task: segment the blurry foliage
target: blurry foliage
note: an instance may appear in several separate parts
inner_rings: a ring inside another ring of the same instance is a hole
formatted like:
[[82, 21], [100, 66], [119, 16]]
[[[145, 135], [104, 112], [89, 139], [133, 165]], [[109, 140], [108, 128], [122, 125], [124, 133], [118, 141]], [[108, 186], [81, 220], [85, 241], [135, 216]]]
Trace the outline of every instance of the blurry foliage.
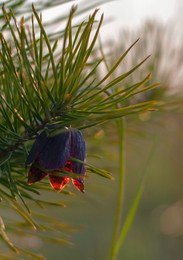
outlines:
[[[151, 55], [141, 70], [137, 70], [133, 75], [124, 80], [122, 84], [119, 84], [121, 88], [127, 88], [131, 85], [140, 80], [150, 73], [152, 73], [151, 77], [147, 84], [154, 84], [159, 83], [161, 87], [155, 88], [147, 92], [144, 92], [134, 96], [134, 98], [129, 100], [132, 105], [139, 101], [143, 102], [147, 100], [158, 100], [158, 109], [165, 110], [180, 109], [183, 98], [182, 92], [181, 94], [183, 70], [183, 40], [176, 27], [173, 23], [164, 24], [160, 22], [152, 20], [148, 20], [141, 27], [129, 30], [121, 30], [118, 40], [116, 42], [109, 40], [100, 46], [100, 53], [102, 48], [109, 67], [118, 57], [120, 52], [125, 50], [134, 39], [140, 38], [139, 43], [134, 46], [133, 50], [129, 53], [128, 58], [122, 62], [111, 76], [112, 77], [116, 77], [130, 68], [137, 62], [142, 60], [147, 54]], [[104, 74], [105, 69], [104, 67], [98, 75], [99, 77]], [[99, 50], [97, 48], [93, 56], [98, 55]], [[147, 86], [146, 82], [144, 86]]]

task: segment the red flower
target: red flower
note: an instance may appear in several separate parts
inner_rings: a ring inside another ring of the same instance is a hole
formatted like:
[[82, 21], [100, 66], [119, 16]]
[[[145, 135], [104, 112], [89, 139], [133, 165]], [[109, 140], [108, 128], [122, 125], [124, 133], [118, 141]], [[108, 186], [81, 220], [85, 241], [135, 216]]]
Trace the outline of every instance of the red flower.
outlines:
[[[48, 169], [57, 172], [62, 172], [61, 168], [73, 173], [85, 175], [86, 171], [86, 168], [84, 164], [74, 161], [70, 160], [69, 157], [72, 157], [80, 160], [84, 162], [86, 161], [86, 147], [84, 139], [80, 131], [75, 129], [71, 129], [64, 127], [60, 129], [60, 133], [53, 135], [48, 135], [45, 130], [38, 136], [31, 149], [26, 161], [26, 165], [32, 164], [29, 171], [28, 180], [28, 185], [41, 180], [47, 175], [49, 175], [49, 179], [52, 186], [56, 191], [60, 191], [66, 185], [70, 178], [71, 177], [64, 177], [56, 175], [52, 173], [48, 173]], [[73, 183], [80, 191], [84, 193], [84, 177], [80, 177], [78, 178], [73, 178], [72, 181]], [[54, 129], [59, 125], [53, 125], [48, 127], [48, 129]], [[44, 168], [46, 171], [45, 173]]]

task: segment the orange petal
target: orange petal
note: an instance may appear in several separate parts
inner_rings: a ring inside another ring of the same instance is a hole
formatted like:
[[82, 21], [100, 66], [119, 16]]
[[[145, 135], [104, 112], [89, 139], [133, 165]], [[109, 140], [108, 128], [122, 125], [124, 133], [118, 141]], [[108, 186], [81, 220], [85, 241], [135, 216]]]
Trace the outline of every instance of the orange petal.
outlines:
[[84, 187], [84, 179], [83, 178], [80, 178], [76, 179], [72, 179], [72, 181], [76, 188], [82, 192], [83, 194], [85, 192]]
[[50, 183], [53, 188], [58, 192], [60, 192], [65, 186], [68, 182], [70, 178], [68, 177], [62, 177], [50, 174], [49, 175]]

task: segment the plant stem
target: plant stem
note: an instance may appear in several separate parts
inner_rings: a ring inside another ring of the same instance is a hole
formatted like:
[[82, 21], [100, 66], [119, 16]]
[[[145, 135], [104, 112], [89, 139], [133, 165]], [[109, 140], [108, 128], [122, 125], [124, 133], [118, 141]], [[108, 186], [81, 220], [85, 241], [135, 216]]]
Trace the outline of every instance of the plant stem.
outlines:
[[119, 251], [119, 250], [123, 243], [125, 237], [128, 232], [129, 228], [130, 228], [132, 223], [135, 216], [136, 211], [138, 207], [139, 203], [143, 190], [145, 178], [148, 172], [150, 161], [151, 163], [156, 147], [157, 143], [157, 139], [155, 137], [154, 140], [153, 145], [143, 170], [142, 175], [140, 179], [134, 199], [131, 205], [130, 209], [128, 213], [122, 229], [119, 237], [115, 245], [115, 249], [114, 249], [116, 256]]
[[114, 260], [116, 257], [115, 245], [116, 246], [118, 232], [120, 227], [120, 223], [122, 212], [123, 201], [124, 183], [124, 172], [125, 152], [125, 128], [125, 119], [123, 118], [121, 118], [117, 120], [116, 121], [118, 131], [119, 141], [119, 185], [117, 207], [115, 221], [114, 225], [112, 241], [111, 250], [110, 260]]

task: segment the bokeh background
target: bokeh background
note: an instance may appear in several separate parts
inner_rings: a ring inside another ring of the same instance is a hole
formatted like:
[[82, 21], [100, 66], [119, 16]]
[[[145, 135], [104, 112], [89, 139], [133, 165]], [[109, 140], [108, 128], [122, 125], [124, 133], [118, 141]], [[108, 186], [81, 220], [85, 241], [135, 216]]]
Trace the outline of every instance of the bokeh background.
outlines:
[[[183, 259], [183, 160], [183, 115], [182, 106], [183, 76], [182, 72], [183, 66], [183, 53], [182, 22], [183, 2], [179, 0], [118, 0], [100, 5], [99, 17], [104, 11], [105, 18], [100, 37], [108, 65], [112, 66], [117, 58], [140, 36], [140, 40], [117, 70], [114, 76], [120, 75], [128, 69], [150, 54], [150, 59], [134, 74], [133, 78], [129, 78], [124, 82], [126, 87], [151, 72], [152, 76], [151, 83], [161, 83], [160, 87], [147, 94], [137, 97], [141, 100], [155, 99], [159, 101], [159, 111], [128, 117], [126, 121], [126, 133], [125, 137], [126, 151], [125, 198], [122, 223], [123, 222], [132, 202], [141, 175], [155, 136], [158, 140], [155, 153], [148, 167], [148, 172], [141, 201], [134, 221], [120, 251], [118, 259], [131, 260], [153, 260], [157, 259], [178, 260]], [[68, 189], [76, 194], [76, 197], [68, 197], [61, 194], [52, 195], [54, 199], [61, 195], [61, 200], [67, 204], [67, 208], [56, 208], [48, 209], [48, 215], [59, 218], [65, 224], [71, 225], [70, 231], [66, 229], [72, 237], [73, 246], [67, 246], [47, 243], [43, 244], [41, 240], [25, 240], [20, 238], [15, 242], [42, 253], [50, 260], [109, 260], [109, 254], [116, 207], [118, 183], [118, 139], [114, 121], [92, 129], [83, 131], [87, 143], [88, 157], [88, 162], [111, 172], [114, 177], [113, 181], [90, 174], [86, 179], [85, 189], [87, 193], [83, 195], [73, 189], [72, 184]], [[42, 18], [46, 20], [53, 15], [53, 10], [48, 10]], [[70, 8], [72, 3], [57, 11], [60, 15]], [[75, 1], [80, 8], [87, 1]], [[86, 16], [86, 13], [76, 18], [79, 20]], [[91, 155], [96, 154], [101, 158], [95, 158]], [[105, 71], [105, 67], [100, 71], [101, 75]], [[93, 54], [94, 59], [99, 52]], [[45, 199], [49, 196], [44, 192]], [[137, 101], [132, 99], [132, 103]]]
[[[162, 108], [158, 111], [136, 117], [129, 117], [127, 121], [126, 146], [126, 166], [124, 218], [127, 213], [132, 201], [149, 152], [155, 135], [158, 139], [156, 151], [149, 166], [143, 194], [135, 219], [120, 252], [118, 259], [133, 260], [145, 260], [164, 259], [168, 260], [183, 259], [183, 188], [183, 175], [182, 171], [183, 165], [183, 136], [182, 131], [183, 123], [182, 104], [183, 78], [182, 70], [183, 59], [182, 18], [183, 4], [181, 0], [156, 1], [132, 0], [128, 1], [114, 1], [101, 5], [99, 15], [104, 12], [104, 24], [101, 30], [100, 37], [108, 65], [112, 65], [122, 52], [130, 46], [140, 36], [140, 40], [127, 57], [125, 61], [119, 67], [115, 76], [119, 75], [151, 53], [151, 58], [138, 70], [132, 78], [128, 78], [125, 84], [127, 85], [152, 71], [152, 83], [161, 83], [160, 87], [146, 96], [139, 96], [140, 99], [157, 99], [162, 104]], [[73, 239], [75, 246], [71, 248], [48, 247], [43, 244], [43, 250], [49, 259], [62, 259], [105, 260], [109, 259], [110, 246], [116, 206], [118, 179], [118, 141], [114, 121], [103, 127], [84, 132], [87, 141], [88, 153], [101, 155], [103, 159], [87, 159], [96, 165], [112, 172], [115, 178], [114, 182], [94, 176], [89, 176], [86, 181], [86, 192], [84, 196], [77, 193], [77, 197], [72, 200], [66, 209], [54, 211], [54, 214], [67, 221], [77, 223], [81, 228], [81, 232], [74, 234]]]

